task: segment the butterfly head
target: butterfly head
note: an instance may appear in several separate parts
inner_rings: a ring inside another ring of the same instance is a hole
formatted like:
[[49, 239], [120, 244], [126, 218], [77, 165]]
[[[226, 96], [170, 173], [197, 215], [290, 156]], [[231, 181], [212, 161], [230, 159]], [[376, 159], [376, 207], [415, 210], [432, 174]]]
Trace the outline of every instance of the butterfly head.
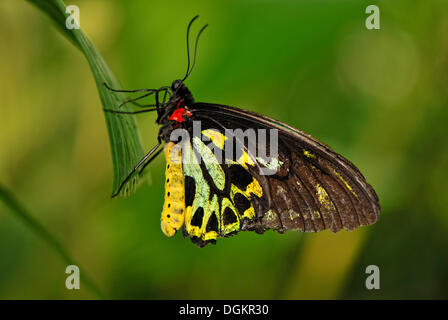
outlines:
[[175, 80], [174, 80], [171, 86], [171, 89], [173, 93], [173, 99], [177, 104], [177, 101], [183, 100], [186, 105], [190, 105], [195, 102], [194, 101], [192, 93], [190, 91], [183, 81], [179, 79]]
[[184, 85], [182, 80], [178, 79], [176, 80], [174, 80], [171, 86], [171, 90], [174, 92], [182, 86]]

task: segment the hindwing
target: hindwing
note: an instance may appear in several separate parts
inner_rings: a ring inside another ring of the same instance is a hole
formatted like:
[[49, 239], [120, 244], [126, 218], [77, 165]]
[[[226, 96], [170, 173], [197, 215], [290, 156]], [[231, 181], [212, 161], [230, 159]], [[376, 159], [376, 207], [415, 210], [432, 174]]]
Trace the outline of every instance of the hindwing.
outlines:
[[[278, 156], [274, 164], [268, 163], [256, 155], [248, 154], [253, 164], [246, 167], [248, 172], [262, 187], [263, 193], [258, 206], [254, 206], [256, 218], [249, 221], [240, 230], [255, 230], [259, 232], [269, 229], [273, 229], [281, 232], [292, 229], [308, 232], [315, 232], [327, 229], [336, 232], [342, 229], [352, 230], [360, 226], [372, 224], [376, 221], [380, 212], [380, 207], [377, 195], [361, 173], [352, 163], [315, 138], [305, 133], [276, 120], [251, 112], [227, 106], [197, 103], [194, 114], [195, 118], [214, 127], [223, 130], [227, 128], [256, 129], [278, 129]], [[269, 175], [260, 175], [260, 169], [274, 165], [277, 174]], [[267, 148], [269, 152], [270, 144], [268, 140]]]
[[199, 137], [194, 137], [189, 141], [183, 144], [182, 151], [183, 170], [185, 178], [185, 188], [186, 208], [184, 234], [189, 236], [196, 243], [200, 246], [204, 245], [208, 242], [213, 242], [219, 237], [225, 237], [240, 231], [248, 221], [253, 221], [256, 217], [256, 209], [254, 205], [263, 195], [263, 190], [256, 178], [250, 174], [246, 162], [227, 161], [219, 156], [223, 154], [224, 136], [221, 132], [214, 130], [203, 130], [203, 135], [211, 137], [211, 141], [208, 145]]

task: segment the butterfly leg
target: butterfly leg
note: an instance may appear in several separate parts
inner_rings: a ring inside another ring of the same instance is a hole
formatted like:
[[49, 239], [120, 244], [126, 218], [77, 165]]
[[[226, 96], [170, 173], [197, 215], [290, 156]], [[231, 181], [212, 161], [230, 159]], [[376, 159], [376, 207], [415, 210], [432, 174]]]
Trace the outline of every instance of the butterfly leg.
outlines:
[[127, 93], [144, 92], [148, 92], [148, 93], [141, 96], [124, 102], [118, 106], [119, 108], [128, 103], [131, 103], [139, 107], [144, 107], [155, 106], [155, 104], [142, 104], [135, 102], [143, 98], [159, 92], [164, 91], [164, 95], [163, 104], [168, 93], [170, 97], [170, 99], [172, 95], [170, 91], [170, 87], [165, 86], [158, 89], [142, 89], [130, 90], [114, 89], [110, 87], [105, 83], [103, 83], [106, 88], [111, 91], [116, 92]]
[[143, 170], [146, 165], [145, 162], [148, 163], [152, 161], [160, 152], [163, 149], [157, 150], [161, 145], [161, 141], [159, 137], [159, 139], [158, 144], [151, 149], [138, 163], [134, 168], [128, 175], [121, 183], [117, 191], [111, 196], [112, 198], [118, 195], [121, 191], [123, 187], [129, 180], [134, 174], [142, 165], [144, 166], [142, 170], [141, 171]]
[[157, 109], [155, 108], [147, 108], [149, 109], [134, 111], [123, 111], [108, 109], [103, 109], [104, 111], [112, 113], [125, 114], [136, 114], [148, 112], [153, 111], [157, 111]]
[[[149, 93], [141, 96], [134, 99], [131, 99], [122, 103], [122, 104], [118, 106], [119, 108], [123, 106], [123, 105], [127, 103], [131, 103], [136, 106], [142, 108], [152, 107], [156, 107], [159, 106], [158, 94], [158, 93], [163, 91], [164, 93], [162, 102], [160, 106], [165, 106], [166, 98], [169, 93], [171, 98], [171, 95], [169, 89], [169, 87], [162, 87]], [[155, 92], [156, 98], [156, 103], [154, 104], [141, 104], [137, 102], [136, 101], [151, 95], [154, 94]]]
[[114, 89], [110, 87], [105, 83], [102, 84], [109, 90], [115, 92], [135, 93], [136, 92], [148, 92], [157, 91], [154, 89], [140, 89], [130, 90]]
[[145, 106], [138, 103], [135, 101], [142, 99], [151, 95], [155, 93], [154, 92], [150, 92], [138, 97], [125, 101], [119, 105], [118, 104], [118, 108], [120, 108], [126, 104], [129, 103], [131, 103], [140, 107], [145, 107]]

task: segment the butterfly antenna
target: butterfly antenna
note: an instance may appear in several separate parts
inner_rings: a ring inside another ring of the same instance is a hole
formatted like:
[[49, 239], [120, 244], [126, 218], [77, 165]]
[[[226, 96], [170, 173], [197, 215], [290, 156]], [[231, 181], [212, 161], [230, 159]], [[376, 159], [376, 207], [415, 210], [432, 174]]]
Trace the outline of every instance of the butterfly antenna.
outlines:
[[201, 34], [205, 29], [208, 25], [209, 24], [207, 24], [203, 26], [199, 32], [196, 38], [194, 51], [193, 62], [190, 69], [188, 73], [186, 75], [184, 80], [183, 78], [183, 81], [189, 76], [192, 71], [196, 61], [197, 51], [197, 49], [199, 38]]
[[189, 41], [189, 35], [191, 27], [193, 23], [199, 16], [200, 15], [196, 15], [189, 23], [187, 29], [186, 37], [187, 49], [187, 58], [188, 60], [187, 65], [187, 69], [186, 74], [182, 81], [186, 79], [189, 73], [190, 67], [190, 58]]

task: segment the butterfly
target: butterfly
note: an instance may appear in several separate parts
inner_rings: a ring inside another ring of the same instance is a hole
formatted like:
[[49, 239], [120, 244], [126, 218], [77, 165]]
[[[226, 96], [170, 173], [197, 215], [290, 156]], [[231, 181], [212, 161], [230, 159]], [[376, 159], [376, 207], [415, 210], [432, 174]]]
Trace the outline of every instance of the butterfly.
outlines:
[[[157, 111], [156, 123], [160, 126], [157, 145], [148, 152], [121, 184], [120, 188], [113, 196], [117, 195], [128, 180], [137, 172], [141, 173], [149, 163], [164, 151], [166, 159], [165, 199], [161, 219], [161, 227], [164, 234], [170, 238], [182, 229], [182, 233], [200, 247], [243, 231], [254, 231], [261, 234], [268, 230], [274, 230], [280, 233], [290, 230], [306, 232], [316, 232], [328, 229], [335, 233], [343, 229], [350, 230], [375, 223], [380, 213], [379, 200], [374, 190], [354, 164], [312, 136], [284, 123], [256, 113], [225, 105], [196, 102], [185, 83], [195, 64], [198, 40], [206, 25], [197, 33], [193, 62], [190, 64], [189, 31], [197, 16], [189, 22], [187, 29], [187, 70], [184, 78], [173, 81], [171, 85], [157, 89], [115, 90], [106, 85], [110, 90], [124, 92], [146, 92], [142, 96], [128, 101], [146, 109], [135, 111], [105, 110], [122, 114], [134, 114], [152, 111]], [[154, 94], [156, 103], [151, 105], [142, 105], [135, 101]]]

